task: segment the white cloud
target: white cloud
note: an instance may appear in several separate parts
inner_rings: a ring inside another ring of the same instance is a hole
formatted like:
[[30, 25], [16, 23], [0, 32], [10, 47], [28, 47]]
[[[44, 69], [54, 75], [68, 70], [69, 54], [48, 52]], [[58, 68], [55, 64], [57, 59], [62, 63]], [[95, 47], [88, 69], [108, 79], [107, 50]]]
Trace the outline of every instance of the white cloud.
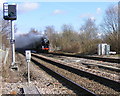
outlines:
[[93, 14], [87, 13], [83, 14], [82, 15], [81, 13], [80, 18], [84, 19], [88, 19], [88, 18], [94, 21], [95, 19], [96, 21], [96, 19]]
[[95, 19], [96, 21], [95, 17], [90, 17], [90, 19], [94, 21]]
[[101, 14], [102, 11], [101, 8], [97, 8], [96, 12], [97, 14]]
[[53, 14], [61, 14], [66, 13], [64, 11], [57, 9], [53, 11]]
[[[39, 3], [25, 2], [23, 3], [19, 3], [17, 4], [17, 8], [18, 12], [23, 13], [37, 9], [39, 7]], [[9, 1], [7, 0], [0, 0], [0, 9], [1, 11], [3, 7], [3, 3]]]
[[22, 4], [18, 4], [18, 12], [22, 13], [34, 10], [38, 8], [39, 7], [39, 3], [20, 3]]

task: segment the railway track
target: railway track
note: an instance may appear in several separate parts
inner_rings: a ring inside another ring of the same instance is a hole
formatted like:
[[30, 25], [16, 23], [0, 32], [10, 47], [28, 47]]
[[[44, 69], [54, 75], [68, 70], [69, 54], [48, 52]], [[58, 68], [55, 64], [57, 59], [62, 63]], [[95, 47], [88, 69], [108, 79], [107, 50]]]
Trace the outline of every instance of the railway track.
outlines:
[[[95, 80], [94, 81], [106, 86], [113, 89], [114, 90], [118, 92], [120, 92], [120, 87], [119, 89], [120, 83], [106, 78], [92, 74], [78, 69], [70, 67], [70, 66], [63, 65], [55, 61], [49, 60], [45, 58], [38, 56], [34, 54], [31, 55], [42, 60], [49, 63], [54, 65], [58, 67], [68, 71], [76, 74], [83, 77], [88, 78], [91, 80]], [[36, 61], [33, 62], [38, 63]]]
[[82, 58], [94, 60], [106, 62], [116, 63], [120, 63], [120, 59], [110, 58], [108, 58], [96, 57], [84, 55], [75, 55], [69, 54], [55, 53], [47, 53], [50, 54], [62, 56], [66, 56], [73, 57]]
[[105, 65], [101, 64], [87, 63], [82, 63], [83, 65], [90, 66], [97, 66], [97, 67], [109, 70], [114, 71], [119, 73], [120, 72], [120, 68], [112, 66]]
[[[67, 87], [73, 90], [74, 90], [77, 95], [83, 95], [94, 96], [98, 96], [96, 94], [85, 88], [71, 80], [67, 78], [59, 73], [54, 71], [54, 70], [48, 68], [42, 64], [41, 64], [36, 60], [33, 58], [31, 59], [32, 61], [33, 62], [39, 66], [49, 74], [53, 76], [55, 78], [59, 80], [61, 81], [59, 82], [64, 82], [64, 84], [69, 85]], [[73, 87], [70, 87], [71, 86]]]
[[61, 60], [65, 62], [69, 62], [67, 61], [72, 62], [77, 64], [74, 65], [78, 65], [78, 63], [80, 67], [81, 65], [80, 64], [84, 65], [87, 69], [88, 68], [92, 69], [97, 68], [98, 70], [98, 67], [100, 71], [102, 69], [106, 72], [107, 72], [115, 74], [119, 74], [120, 70], [120, 69], [119, 65], [115, 63], [101, 62], [97, 61], [96, 63], [96, 60], [92, 60], [92, 61], [88, 59], [86, 59], [80, 58], [80, 59], [75, 57], [63, 56], [58, 56], [51, 54], [43, 54], [44, 56], [56, 58], [56, 59]]

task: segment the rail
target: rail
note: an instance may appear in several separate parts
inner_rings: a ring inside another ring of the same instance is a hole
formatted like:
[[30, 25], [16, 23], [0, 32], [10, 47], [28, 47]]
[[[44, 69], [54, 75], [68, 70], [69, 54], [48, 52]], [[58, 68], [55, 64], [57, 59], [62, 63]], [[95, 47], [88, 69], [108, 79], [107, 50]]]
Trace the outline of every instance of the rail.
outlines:
[[48, 62], [59, 67], [74, 73], [78, 75], [83, 76], [90, 79], [100, 83], [101, 84], [102, 84], [111, 88], [119, 92], [120, 92], [120, 88], [119, 85], [120, 87], [120, 82], [115, 81], [104, 77], [93, 74], [82, 70], [78, 69], [65, 65], [62, 64], [55, 61], [50, 60], [36, 55], [34, 54], [31, 55], [33, 56], [40, 59], [45, 60], [43, 61]]
[[31, 61], [40, 66], [40, 68], [41, 68], [47, 72], [47, 73], [51, 75], [55, 78], [59, 80], [60, 80], [61, 83], [67, 84], [67, 88], [69, 85], [69, 88], [73, 90], [77, 95], [81, 95], [85, 96], [83, 95], [88, 96], [98, 96], [96, 94], [92, 92], [87, 89], [82, 87], [82, 86], [67, 78], [61, 75], [61, 74], [54, 71], [39, 63], [39, 62], [32, 58], [31, 60], [33, 60]]
[[116, 63], [120, 63], [120, 59], [108, 58], [96, 57], [85, 55], [75, 55], [69, 54], [55, 53], [47, 53], [50, 54], [56, 55], [65, 56], [73, 57], [82, 58], [94, 60], [107, 62]]

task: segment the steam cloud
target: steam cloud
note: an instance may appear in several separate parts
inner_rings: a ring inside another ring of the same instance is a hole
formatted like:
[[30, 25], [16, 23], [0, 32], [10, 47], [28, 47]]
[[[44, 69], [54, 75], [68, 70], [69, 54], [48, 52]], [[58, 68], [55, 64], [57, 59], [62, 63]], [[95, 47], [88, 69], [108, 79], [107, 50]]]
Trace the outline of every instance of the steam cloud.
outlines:
[[40, 42], [41, 38], [46, 36], [36, 34], [34, 33], [30, 33], [28, 34], [24, 34], [17, 36], [16, 35], [15, 42], [15, 47], [18, 48], [23, 48], [31, 44], [34, 44], [36, 42]]

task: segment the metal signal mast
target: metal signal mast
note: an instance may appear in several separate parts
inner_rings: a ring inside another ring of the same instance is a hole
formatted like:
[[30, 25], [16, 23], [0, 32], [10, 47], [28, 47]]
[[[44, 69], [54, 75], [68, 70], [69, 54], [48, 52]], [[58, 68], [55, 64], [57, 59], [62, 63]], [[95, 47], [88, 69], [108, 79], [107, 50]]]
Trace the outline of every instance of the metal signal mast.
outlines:
[[11, 66], [14, 67], [15, 65], [15, 44], [14, 31], [14, 22], [13, 21], [17, 19], [16, 8], [16, 4], [13, 4], [3, 3], [3, 16], [4, 20], [10, 20], [11, 24], [11, 37], [10, 41], [12, 50], [12, 62]]

